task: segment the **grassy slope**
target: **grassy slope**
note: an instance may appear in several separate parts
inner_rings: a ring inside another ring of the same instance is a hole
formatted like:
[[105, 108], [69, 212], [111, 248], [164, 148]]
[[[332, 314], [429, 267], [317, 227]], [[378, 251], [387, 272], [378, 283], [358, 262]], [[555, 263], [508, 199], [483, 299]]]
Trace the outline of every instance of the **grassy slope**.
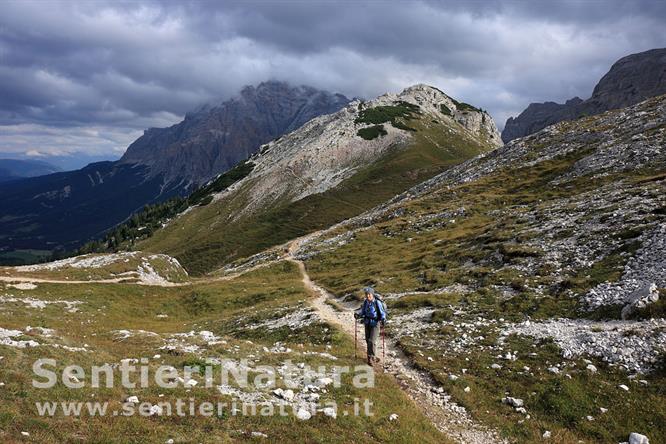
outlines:
[[[583, 360], [575, 360], [567, 370], [572, 379], [550, 373], [545, 369], [562, 360], [555, 345], [512, 336], [505, 350], [519, 351], [520, 359], [512, 362], [499, 360], [486, 348], [495, 344], [498, 332], [495, 328], [482, 328], [477, 334], [486, 338], [461, 354], [449, 353], [446, 346], [470, 331], [449, 325], [437, 326], [439, 321], [474, 322], [479, 317], [517, 322], [530, 318], [601, 316], [609, 313], [582, 313], [576, 299], [563, 290], [582, 292], [600, 282], [617, 279], [627, 257], [621, 253], [635, 249], [635, 233], [627, 237], [620, 250], [585, 270], [569, 275], [562, 285], [556, 285], [545, 268], [533, 276], [525, 276], [514, 268], [524, 261], [540, 256], [541, 252], [521, 246], [530, 236], [523, 231], [525, 221], [521, 217], [528, 208], [545, 206], [552, 199], [571, 197], [613, 181], [626, 180], [626, 195], [658, 192], [664, 184], [653, 181], [664, 173], [648, 171], [590, 179], [585, 177], [576, 180], [569, 186], [551, 186], [548, 181], [569, 168], [584, 152], [521, 169], [499, 172], [476, 181], [443, 190], [407, 204], [405, 216], [380, 223], [365, 231], [357, 233], [353, 241], [332, 252], [324, 253], [308, 261], [307, 266], [312, 278], [338, 295], [351, 294], [366, 285], [375, 285], [380, 292], [427, 291], [453, 284], [469, 285], [475, 290], [471, 294], [414, 295], [388, 301], [393, 317], [421, 307], [435, 308], [431, 329], [420, 335], [403, 337], [400, 344], [422, 367], [427, 369], [456, 399], [482, 421], [495, 426], [521, 442], [541, 442], [543, 430], [552, 430], [555, 442], [625, 442], [630, 431], [642, 431], [649, 434], [651, 442], [666, 442], [666, 376], [662, 370], [648, 376], [649, 386], [632, 383], [630, 393], [619, 392], [617, 385], [627, 383], [627, 374], [595, 361], [600, 370], [594, 377], [585, 372]], [[456, 210], [465, 207], [465, 217], [442, 217], [422, 229], [412, 228], [422, 214]], [[519, 423], [524, 417], [499, 402], [506, 393], [524, 399], [532, 419]], [[501, 251], [511, 267], [483, 263], [497, 251]], [[514, 288], [520, 296], [508, 299], [501, 297], [497, 286]], [[450, 372], [462, 376], [464, 367], [468, 373], [454, 382], [448, 379]], [[489, 365], [498, 362], [504, 367], [494, 371]], [[539, 287], [547, 288], [545, 294], [539, 294], [532, 289]], [[523, 366], [530, 366], [533, 376], [523, 372]], [[588, 415], [595, 417], [593, 422], [584, 418]], [[600, 414], [600, 406], [610, 410]], [[469, 393], [462, 391], [467, 386], [472, 387]], [[648, 219], [662, 216], [646, 215]]]
[[[358, 214], [435, 175], [450, 166], [457, 164], [486, 150], [486, 146], [471, 137], [458, 125], [445, 119], [441, 122], [408, 121], [416, 130], [413, 143], [407, 148], [389, 153], [372, 165], [360, 170], [352, 177], [333, 189], [320, 194], [309, 196], [297, 202], [283, 204], [262, 213], [228, 224], [223, 222], [229, 214], [233, 214], [234, 209], [226, 199], [192, 211], [182, 216], [137, 247], [142, 250], [166, 253], [176, 257], [190, 273], [201, 274], [241, 257], [245, 257], [298, 236], [327, 227], [335, 223]], [[237, 197], [232, 205], [239, 205]]]
[[[201, 362], [202, 358], [192, 354], [172, 354], [158, 350], [161, 341], [147, 335], [118, 340], [110, 331], [120, 329], [142, 329], [163, 335], [194, 330], [209, 330], [224, 338], [228, 343], [208, 347], [203, 355], [238, 360], [251, 354], [261, 364], [276, 365], [290, 358], [294, 363], [304, 362], [315, 368], [319, 365], [353, 365], [353, 344], [345, 335], [325, 324], [315, 323], [304, 328], [248, 331], [242, 327], [245, 323], [273, 317], [278, 308], [293, 310], [303, 305], [309, 296], [304, 292], [299, 273], [292, 264], [285, 263], [226, 282], [202, 284], [178, 288], [143, 287], [129, 284], [66, 285], [40, 284], [38, 289], [24, 292], [12, 290], [13, 295], [43, 299], [83, 300], [79, 313], [65, 313], [61, 306], [50, 305], [41, 310], [28, 308], [20, 303], [3, 303], [2, 328], [23, 330], [27, 325], [56, 329], [55, 338], [47, 339], [37, 336], [33, 338], [43, 343], [55, 342], [78, 346], [86, 343], [93, 352], [70, 352], [46, 346], [22, 349], [0, 346], [0, 355], [4, 357], [0, 372], [0, 380], [6, 384], [0, 391], [0, 440], [4, 442], [20, 441], [22, 431], [28, 431], [32, 440], [47, 443], [79, 441], [92, 442], [164, 442], [171, 437], [177, 442], [226, 442], [261, 440], [250, 436], [251, 430], [267, 433], [269, 442], [373, 442], [390, 440], [394, 442], [442, 442], [443, 438], [424, 417], [414, 411], [414, 407], [391, 378], [379, 374], [376, 388], [365, 390], [356, 389], [347, 384], [322, 396], [337, 401], [339, 406], [349, 406], [353, 397], [368, 397], [375, 404], [373, 417], [338, 416], [336, 420], [319, 415], [304, 423], [293, 417], [248, 417], [225, 415], [221, 417], [82, 417], [39, 417], [36, 413], [34, 401], [86, 401], [90, 400], [109, 401], [116, 410], [128, 395], [137, 395], [141, 401], [157, 402], [191, 397], [199, 401], [230, 401], [213, 388], [161, 389], [155, 386], [126, 390], [121, 387], [116, 373], [115, 387], [110, 389], [68, 389], [60, 384], [47, 390], [33, 388], [31, 366], [36, 358], [53, 358], [57, 360], [59, 373], [68, 364], [79, 364], [89, 371], [90, 366], [117, 362], [124, 358], [150, 357], [159, 352], [163, 357], [150, 360], [150, 366], [171, 365], [182, 370], [183, 365]], [[285, 354], [264, 353], [263, 346], [270, 347], [278, 340], [295, 351]], [[315, 355], [303, 356], [300, 351], [327, 351], [340, 358], [335, 362]], [[399, 421], [389, 422], [387, 418], [393, 412], [400, 416]]]

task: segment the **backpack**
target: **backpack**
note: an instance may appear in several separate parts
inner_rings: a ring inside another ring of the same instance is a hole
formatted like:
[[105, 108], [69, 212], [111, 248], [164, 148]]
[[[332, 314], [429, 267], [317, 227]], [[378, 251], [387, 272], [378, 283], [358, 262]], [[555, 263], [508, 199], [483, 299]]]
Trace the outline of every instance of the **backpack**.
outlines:
[[378, 307], [377, 308], [378, 311], [383, 311], [385, 315], [385, 320], [388, 320], [388, 312], [386, 304], [378, 293], [374, 294], [375, 303]]

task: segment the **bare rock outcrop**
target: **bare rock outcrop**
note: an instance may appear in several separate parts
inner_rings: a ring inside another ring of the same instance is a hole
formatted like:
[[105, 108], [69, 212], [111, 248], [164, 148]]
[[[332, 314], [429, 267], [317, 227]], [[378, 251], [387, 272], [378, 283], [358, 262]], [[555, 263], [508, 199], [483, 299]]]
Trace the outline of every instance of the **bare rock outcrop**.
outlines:
[[579, 117], [599, 114], [609, 110], [627, 107], [652, 97], [666, 93], [666, 47], [626, 56], [617, 61], [595, 87], [592, 95], [588, 100], [583, 100], [577, 97], [569, 100], [564, 104], [558, 104], [554, 102], [532, 103], [518, 116], [509, 118], [502, 133], [502, 140], [506, 143], [514, 139], [534, 133], [546, 127], [564, 120], [572, 120]]

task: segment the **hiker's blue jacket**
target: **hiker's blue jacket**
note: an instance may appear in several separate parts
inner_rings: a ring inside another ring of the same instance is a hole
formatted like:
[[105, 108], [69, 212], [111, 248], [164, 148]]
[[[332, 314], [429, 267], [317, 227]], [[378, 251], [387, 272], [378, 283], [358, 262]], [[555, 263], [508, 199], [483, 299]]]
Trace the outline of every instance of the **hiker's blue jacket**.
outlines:
[[364, 324], [372, 327], [376, 326], [378, 322], [386, 320], [386, 314], [383, 307], [383, 304], [376, 299], [371, 302], [366, 299], [364, 301], [360, 311], [363, 318]]

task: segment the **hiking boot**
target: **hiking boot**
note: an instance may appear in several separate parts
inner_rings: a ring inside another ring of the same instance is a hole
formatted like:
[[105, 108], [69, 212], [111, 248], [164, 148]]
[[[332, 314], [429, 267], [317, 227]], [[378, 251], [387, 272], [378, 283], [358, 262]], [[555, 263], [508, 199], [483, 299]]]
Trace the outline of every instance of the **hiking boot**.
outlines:
[[367, 359], [367, 365], [372, 367], [373, 366], [373, 362], [374, 360], [372, 356], [368, 356]]

